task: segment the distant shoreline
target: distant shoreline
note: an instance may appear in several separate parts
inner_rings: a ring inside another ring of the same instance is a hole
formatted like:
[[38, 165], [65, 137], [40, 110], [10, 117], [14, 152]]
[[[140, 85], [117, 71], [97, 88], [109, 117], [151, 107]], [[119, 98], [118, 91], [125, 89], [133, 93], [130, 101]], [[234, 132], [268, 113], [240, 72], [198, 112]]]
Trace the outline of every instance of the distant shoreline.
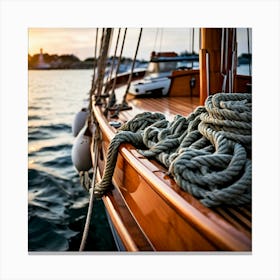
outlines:
[[[90, 57], [82, 61], [74, 55], [50, 55], [46, 53], [44, 54], [36, 54], [32, 56], [28, 54], [28, 70], [85, 70], [89, 69], [93, 70], [95, 65], [97, 64], [94, 58]], [[244, 54], [239, 55], [237, 65], [239, 66], [243, 64], [251, 64], [251, 59], [252, 59], [250, 54]], [[124, 65], [129, 65], [132, 63], [132, 59], [123, 57], [120, 62]], [[109, 57], [107, 61], [107, 66], [112, 65], [113, 61], [113, 57]], [[140, 63], [138, 64], [149, 63], [145, 60], [141, 60], [136, 62]], [[114, 64], [118, 58], [115, 58]]]
[[47, 71], [52, 70], [93, 70], [93, 68], [28, 68], [28, 72], [30, 70], [34, 71], [33, 70]]
[[[28, 54], [28, 70], [65, 70], [70, 69], [68, 70], [75, 69], [79, 70], [86, 69], [93, 69], [97, 62], [94, 58], [90, 57], [82, 61], [79, 58], [72, 54], [58, 55], [54, 54], [50, 55], [47, 53], [40, 53], [32, 55], [34, 56]], [[124, 65], [129, 65], [132, 63], [132, 59], [123, 57], [120, 62]], [[113, 57], [109, 57], [107, 61], [107, 66], [112, 65]], [[139, 63], [146, 63], [148, 62], [140, 59]], [[116, 57], [114, 62], [115, 64], [118, 58]]]

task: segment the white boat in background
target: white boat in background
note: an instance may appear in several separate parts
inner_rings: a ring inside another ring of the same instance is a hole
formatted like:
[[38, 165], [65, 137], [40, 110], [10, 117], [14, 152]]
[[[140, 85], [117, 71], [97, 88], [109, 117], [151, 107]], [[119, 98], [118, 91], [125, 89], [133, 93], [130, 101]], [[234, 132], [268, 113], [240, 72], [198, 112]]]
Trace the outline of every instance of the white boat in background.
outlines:
[[129, 91], [130, 95], [139, 96], [151, 95], [166, 96], [168, 93], [171, 82], [171, 80], [169, 77], [174, 70], [178, 70], [193, 69], [198, 68], [198, 55], [179, 56], [174, 52], [152, 52], [150, 61], [143, 80], [132, 82]]

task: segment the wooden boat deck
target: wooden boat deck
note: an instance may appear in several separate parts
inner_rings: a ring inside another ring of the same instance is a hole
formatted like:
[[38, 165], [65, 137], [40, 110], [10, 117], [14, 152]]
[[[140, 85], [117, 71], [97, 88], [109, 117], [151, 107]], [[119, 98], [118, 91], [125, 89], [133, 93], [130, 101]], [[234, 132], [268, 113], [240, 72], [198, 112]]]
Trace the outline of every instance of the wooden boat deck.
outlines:
[[[128, 95], [128, 100], [129, 104], [132, 108], [132, 110], [121, 111], [119, 115], [119, 120], [124, 122], [130, 119], [136, 115], [142, 113], [146, 111], [153, 112], [159, 112], [165, 114], [166, 118], [171, 121], [177, 113], [181, 115], [186, 116], [192, 112], [199, 104], [199, 97], [144, 97], [135, 98]], [[118, 102], [121, 102], [121, 91], [116, 92]]]
[[[112, 209], [122, 222], [118, 223], [119, 227], [117, 230], [120, 235], [130, 235], [126, 230], [127, 226], [133, 229], [133, 237], [126, 239], [132, 241], [126, 247], [132, 251], [143, 250], [145, 251], [156, 250], [163, 244], [157, 244], [157, 240], [152, 244], [146, 236], [144, 232], [148, 231], [151, 236], [156, 240], [158, 234], [148, 230], [154, 225], [149, 224], [149, 221], [143, 220], [142, 216], [137, 217], [137, 211], [140, 211], [140, 205], [135, 205], [134, 194], [141, 201], [143, 209], [150, 208], [144, 197], [152, 196], [150, 203], [158, 203], [152, 199], [153, 195], [146, 185], [153, 186], [153, 192], [160, 196], [169, 204], [171, 203], [172, 208], [184, 218], [190, 222], [190, 228], [177, 228], [187, 234], [195, 228], [197, 232], [193, 235], [199, 236], [195, 240], [191, 240], [187, 246], [188, 251], [197, 251], [195, 243], [200, 242], [206, 251], [218, 250], [231, 251], [251, 251], [251, 205], [239, 207], [218, 207], [210, 209], [201, 204], [198, 200], [178, 187], [174, 180], [167, 175], [167, 171], [165, 167], [155, 160], [148, 160], [137, 152], [137, 151], [131, 144], [123, 144], [120, 148], [121, 159], [118, 159], [118, 170], [127, 170], [132, 169], [131, 166], [136, 166], [136, 173], [130, 172], [136, 178], [131, 178], [131, 182], [125, 182], [131, 185], [136, 184], [137, 192], [127, 190], [124, 184], [123, 172], [114, 177], [113, 184], [118, 187], [119, 193], [116, 189], [103, 199], [104, 202], [108, 209]], [[121, 111], [117, 120], [123, 123], [130, 119], [136, 115], [145, 111], [160, 112], [164, 114], [168, 120], [172, 120], [176, 113], [187, 117], [199, 104], [199, 98], [195, 97], [161, 97], [159, 98], [134, 98], [129, 100], [129, 105], [134, 108], [131, 110]], [[95, 106], [94, 110], [102, 131], [105, 135], [104, 139], [105, 151], [107, 149], [109, 142], [115, 134], [116, 130], [108, 125], [108, 121], [115, 120], [110, 118], [106, 119], [103, 115], [100, 107]], [[164, 217], [165, 213], [171, 210], [167, 209], [160, 209], [156, 215], [162, 215], [159, 219], [167, 219], [166, 223], [169, 223], [172, 228], [176, 229], [177, 218], [174, 215], [174, 221], [170, 221], [170, 217]], [[144, 177], [138, 178], [137, 173], [142, 173]], [[137, 220], [140, 220], [143, 225], [139, 226]], [[141, 186], [141, 192], [138, 191], [138, 186]], [[128, 208], [132, 211], [124, 210]], [[200, 239], [200, 234], [204, 237]], [[166, 244], [167, 248], [171, 244]], [[141, 230], [144, 226], [145, 230]]]

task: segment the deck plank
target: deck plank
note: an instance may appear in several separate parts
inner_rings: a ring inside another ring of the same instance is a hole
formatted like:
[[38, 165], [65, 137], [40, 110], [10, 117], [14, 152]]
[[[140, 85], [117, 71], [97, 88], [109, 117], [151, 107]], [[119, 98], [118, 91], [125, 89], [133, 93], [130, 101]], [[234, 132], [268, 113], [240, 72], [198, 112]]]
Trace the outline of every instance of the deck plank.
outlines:
[[152, 112], [159, 112], [165, 114], [166, 118], [170, 121], [172, 121], [175, 115], [179, 114], [185, 116], [187, 116], [194, 111], [199, 104], [199, 99], [195, 97], [192, 98], [188, 97], [170, 97], [172, 98], [164, 97], [160, 98], [135, 98], [129, 101], [129, 105], [132, 106], [132, 110], [120, 111], [118, 119], [124, 122], [132, 118], [136, 115], [147, 111]]

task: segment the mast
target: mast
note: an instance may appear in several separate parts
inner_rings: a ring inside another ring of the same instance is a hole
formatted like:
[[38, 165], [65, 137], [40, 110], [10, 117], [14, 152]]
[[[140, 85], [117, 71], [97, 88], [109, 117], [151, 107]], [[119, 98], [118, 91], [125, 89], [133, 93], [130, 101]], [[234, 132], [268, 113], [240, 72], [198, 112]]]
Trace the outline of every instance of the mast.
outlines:
[[205, 100], [209, 95], [221, 92], [233, 92], [233, 83], [236, 72], [236, 41], [235, 28], [201, 28], [201, 46], [199, 54], [200, 66], [200, 104], [204, 105]]

